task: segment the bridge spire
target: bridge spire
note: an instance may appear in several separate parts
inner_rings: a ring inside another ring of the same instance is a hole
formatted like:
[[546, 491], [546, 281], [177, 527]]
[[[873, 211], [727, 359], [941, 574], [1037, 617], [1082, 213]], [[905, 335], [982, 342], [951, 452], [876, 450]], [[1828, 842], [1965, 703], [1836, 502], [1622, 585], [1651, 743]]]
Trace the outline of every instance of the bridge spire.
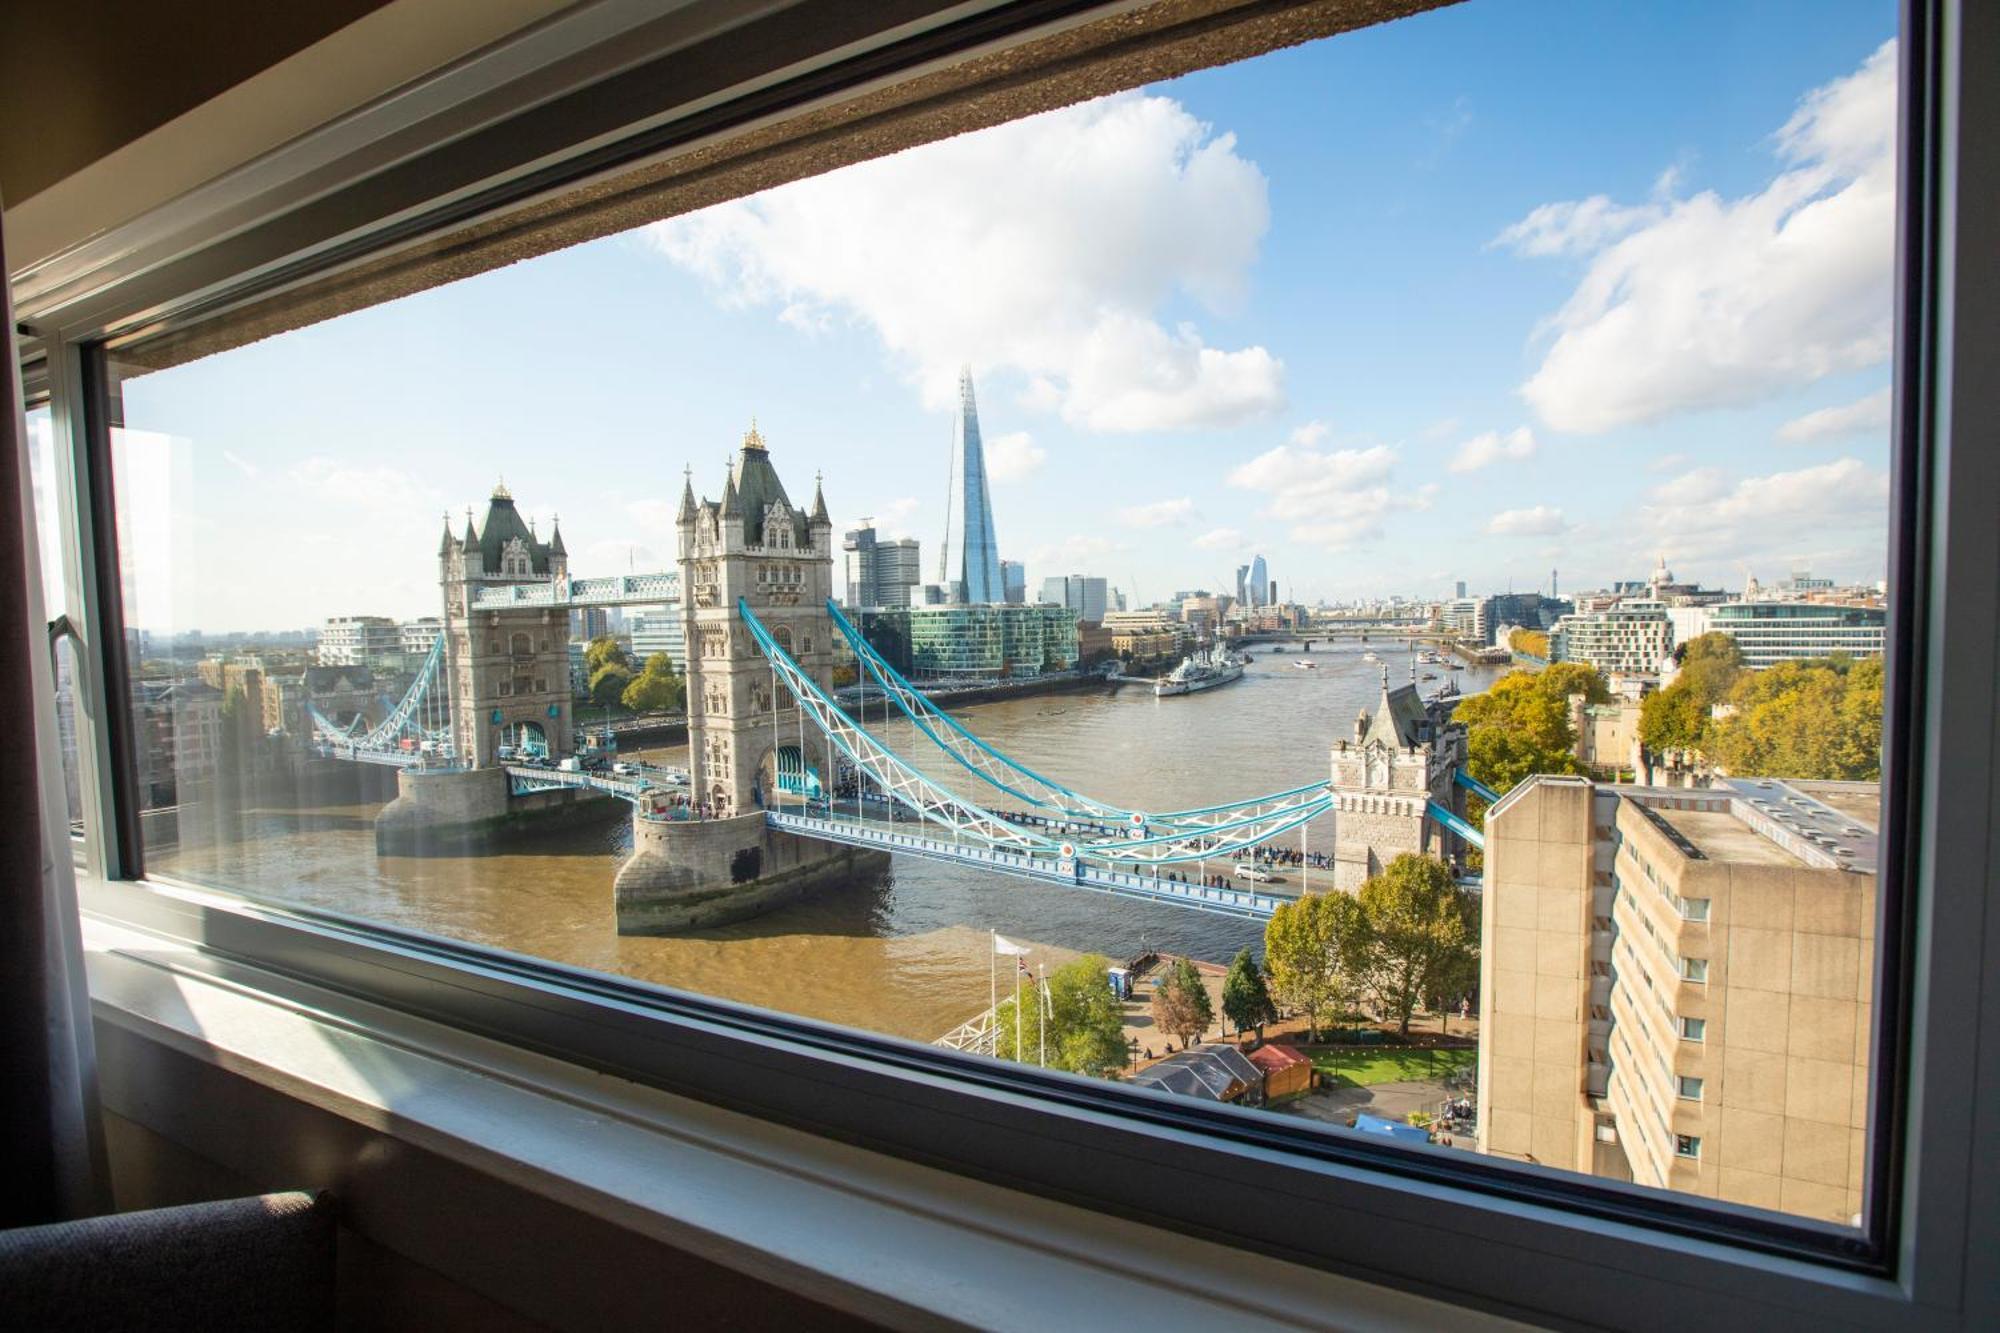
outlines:
[[691, 523], [696, 517], [696, 503], [692, 487], [692, 469], [690, 464], [684, 467], [684, 487], [677, 519], [677, 523]]
[[830, 519], [823, 496], [823, 472], [817, 472], [815, 478], [815, 492], [809, 521], [814, 524], [830, 524]]
[[559, 515], [552, 515], [552, 534], [549, 544], [550, 554], [566, 556], [567, 552], [560, 533], [560, 520]]

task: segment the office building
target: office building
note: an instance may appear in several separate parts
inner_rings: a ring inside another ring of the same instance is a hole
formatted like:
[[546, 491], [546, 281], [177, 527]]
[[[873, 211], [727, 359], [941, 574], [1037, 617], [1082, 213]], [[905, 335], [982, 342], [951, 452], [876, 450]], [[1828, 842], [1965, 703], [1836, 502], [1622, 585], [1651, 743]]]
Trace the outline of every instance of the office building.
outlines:
[[1235, 601], [1238, 606], [1248, 605], [1248, 577], [1251, 566], [1245, 565], [1239, 565], [1235, 572]]
[[1065, 606], [1073, 612], [1077, 620], [1089, 623], [1102, 623], [1110, 609], [1108, 583], [1104, 578], [1082, 575], [1046, 577], [1041, 584], [1039, 602]]
[[442, 634], [442, 620], [433, 616], [402, 622], [399, 626], [399, 648], [405, 657], [420, 657], [428, 653]]
[[1026, 677], [1074, 669], [1079, 657], [1076, 615], [1064, 606], [989, 604], [947, 604], [867, 610], [862, 617], [863, 636], [898, 670], [916, 680], [974, 682]]
[[1254, 608], [1268, 605], [1275, 600], [1273, 590], [1275, 585], [1271, 581], [1267, 563], [1260, 553], [1254, 557], [1249, 568], [1248, 587], [1248, 604]]
[[636, 608], [630, 616], [631, 650], [633, 658], [642, 665], [657, 653], [665, 653], [673, 663], [676, 672], [684, 675], [686, 671], [686, 640], [679, 603], [668, 603], [661, 605]]
[[1560, 618], [1551, 634], [1551, 661], [1582, 662], [1603, 673], [1649, 674], [1658, 672], [1674, 645], [1672, 625], [1665, 606], [1649, 598], [1631, 597], [1600, 611], [1574, 613]]
[[1878, 791], [1874, 784], [1735, 779], [1706, 790], [1599, 786], [1584, 778], [1541, 776], [1515, 787], [1487, 813], [1483, 895], [1477, 1143], [1483, 1152], [1847, 1224], [1861, 1209], [1871, 1026]]
[[919, 542], [914, 538], [882, 539], [871, 525], [846, 532], [843, 539], [845, 605], [851, 608], [886, 606], [906, 606], [921, 598], [917, 591], [921, 583]]
[[1745, 666], [1761, 669], [1782, 661], [1823, 658], [1836, 653], [1858, 658], [1882, 657], [1886, 645], [1886, 609], [1878, 606], [1844, 606], [1826, 603], [1789, 601], [1785, 602], [1737, 602], [1706, 608], [1710, 629], [1729, 635], [1742, 653]]
[[1004, 601], [1011, 605], [1025, 605], [1025, 568], [1021, 562], [1003, 560], [1001, 564]]
[[1467, 583], [1463, 580], [1458, 580], [1455, 584], [1454, 598], [1463, 600], [1467, 597]]
[[1489, 618], [1489, 599], [1461, 597], [1444, 604], [1440, 611], [1441, 627], [1461, 640], [1481, 644], [1490, 643], [1494, 626]]
[[938, 581], [952, 601], [978, 604], [1004, 602], [1005, 595], [970, 367], [960, 371], [960, 405], [952, 457], [945, 535], [940, 557]]

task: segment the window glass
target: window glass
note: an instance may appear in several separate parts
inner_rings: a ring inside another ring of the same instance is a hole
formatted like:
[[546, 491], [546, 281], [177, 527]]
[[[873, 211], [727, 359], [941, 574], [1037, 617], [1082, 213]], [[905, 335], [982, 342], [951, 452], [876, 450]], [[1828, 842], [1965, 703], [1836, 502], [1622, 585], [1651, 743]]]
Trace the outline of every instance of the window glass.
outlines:
[[126, 367], [114, 451], [149, 868], [165, 875], [506, 948], [652, 983], [1270, 1116], [1296, 1132], [1406, 1141], [1846, 1224], [1863, 1212], [1886, 608], [1896, 66], [1894, 5], [1581, 7], [1559, 26], [1476, 2], [955, 138], [522, 264], [161, 373]]
[[[45, 613], [51, 624], [66, 613], [67, 607], [57, 494], [52, 414], [47, 405], [29, 410], [25, 416]], [[64, 776], [66, 803], [73, 834], [83, 834], [83, 807], [79, 783], [76, 685], [78, 665], [72, 640], [61, 638], [51, 640], [55, 709]]]

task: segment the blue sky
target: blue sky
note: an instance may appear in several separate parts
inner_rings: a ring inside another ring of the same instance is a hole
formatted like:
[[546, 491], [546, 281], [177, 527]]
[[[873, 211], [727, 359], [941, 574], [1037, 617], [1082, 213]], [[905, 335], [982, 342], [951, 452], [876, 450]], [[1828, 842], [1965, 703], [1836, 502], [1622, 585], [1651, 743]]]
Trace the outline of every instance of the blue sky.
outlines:
[[1839, 578], [1883, 576], [1893, 63], [1893, 4], [1612, 5], [1474, 2], [928, 148], [527, 263], [126, 384], [128, 539], [142, 565], [136, 620], [156, 629], [294, 627], [339, 613], [433, 614], [440, 515], [481, 504], [497, 475], [544, 525], [557, 513], [579, 574], [665, 565], [684, 466], [710, 496], [753, 412], [796, 499], [821, 469], [837, 524], [868, 517], [934, 551], [942, 528], [951, 374], [975, 366], [1003, 553], [1044, 575], [1096, 573], [1150, 601], [1184, 587], [1229, 587], [1235, 566], [1261, 551], [1289, 595], [1310, 599], [1544, 586], [1554, 566], [1568, 590], [1641, 575], [1662, 551], [1679, 575], [1728, 585], [1783, 576], [1795, 560]]

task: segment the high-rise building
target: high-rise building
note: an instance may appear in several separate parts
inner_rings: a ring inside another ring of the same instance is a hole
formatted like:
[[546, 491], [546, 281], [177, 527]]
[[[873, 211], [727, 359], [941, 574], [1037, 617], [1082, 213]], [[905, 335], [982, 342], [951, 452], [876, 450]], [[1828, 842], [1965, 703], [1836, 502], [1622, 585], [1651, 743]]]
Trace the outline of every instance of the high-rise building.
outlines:
[[1000, 603], [1006, 600], [970, 368], [964, 368], [960, 378], [960, 409], [952, 457], [944, 546], [940, 556], [939, 583], [954, 600], [970, 603]]
[[678, 674], [686, 673], [686, 641], [680, 603], [676, 601], [656, 606], [636, 608], [630, 618], [632, 656], [642, 665], [657, 653], [666, 653]]
[[851, 608], [907, 606], [920, 599], [914, 592], [921, 583], [919, 542], [912, 538], [885, 540], [870, 526], [848, 531], [843, 540], [845, 583], [845, 604]]
[[1238, 606], [1247, 605], [1248, 577], [1250, 570], [1250, 565], [1238, 565], [1235, 574], [1235, 600]]
[[1462, 600], [1467, 597], [1467, 583], [1463, 580], [1458, 580], [1455, 584], [1455, 591], [1454, 595], [1456, 599]]
[[397, 622], [391, 617], [360, 615], [329, 618], [322, 627], [317, 648], [317, 662], [322, 665], [372, 665], [377, 659], [401, 653], [401, 633]]
[[1705, 789], [1605, 786], [1580, 777], [1537, 776], [1518, 785], [1488, 811], [1482, 897], [1477, 1147], [1496, 1155], [1847, 1224], [1860, 1211], [1865, 1172], [1879, 791], [1875, 784], [1736, 779]]
[[1001, 564], [1004, 599], [1007, 604], [1018, 605], [1025, 604], [1025, 568], [1021, 562], [1003, 560]]
[[1558, 620], [1551, 634], [1551, 656], [1553, 661], [1586, 663], [1602, 673], [1648, 674], [1657, 672], [1674, 645], [1672, 622], [1664, 605], [1647, 597], [1632, 597], [1598, 612], [1568, 614]]
[[1272, 586], [1267, 565], [1263, 556], [1259, 554], [1254, 557], [1249, 568], [1249, 605], [1254, 606], [1264, 606], [1272, 603], [1271, 590]]
[[1109, 608], [1108, 582], [1104, 578], [1081, 575], [1046, 577], [1041, 585], [1039, 602], [1067, 606], [1080, 623], [1102, 623]]

